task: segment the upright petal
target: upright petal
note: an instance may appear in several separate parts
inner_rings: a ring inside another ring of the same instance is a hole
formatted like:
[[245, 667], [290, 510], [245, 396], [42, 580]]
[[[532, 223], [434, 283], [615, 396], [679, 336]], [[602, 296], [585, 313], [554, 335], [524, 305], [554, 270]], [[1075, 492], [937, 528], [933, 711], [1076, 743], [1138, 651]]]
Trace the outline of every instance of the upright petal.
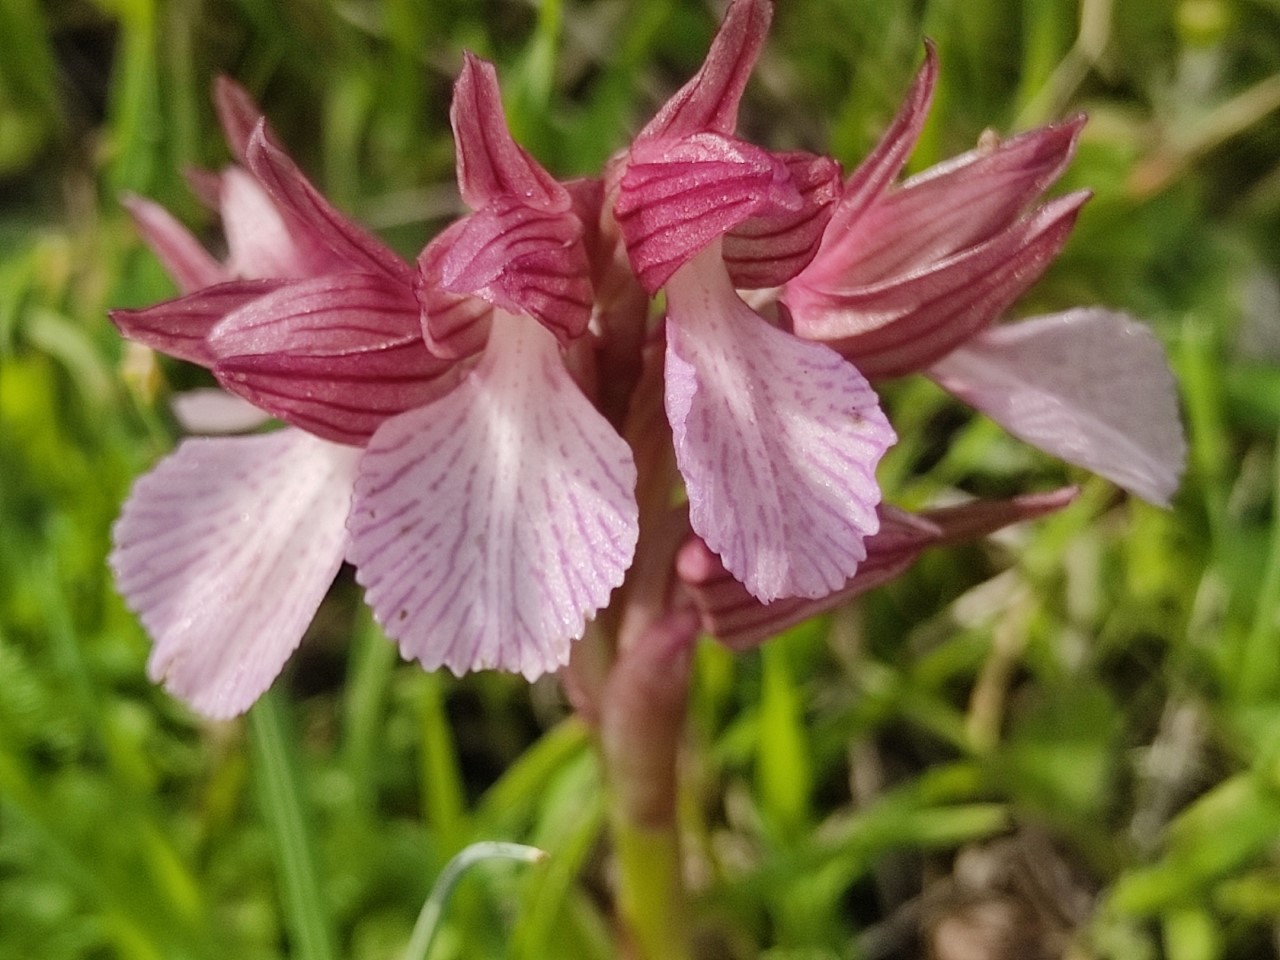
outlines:
[[886, 130], [878, 144], [846, 181], [839, 204], [833, 215], [828, 236], [830, 242], [837, 243], [848, 234], [867, 208], [881, 196], [901, 171], [917, 142], [924, 125], [936, 84], [938, 69], [936, 50], [932, 41], [926, 39], [924, 60], [895, 119]]
[[351, 517], [352, 558], [377, 619], [406, 655], [431, 668], [446, 666], [456, 673], [487, 668], [515, 670], [531, 678], [566, 664], [571, 641], [581, 636], [587, 620], [603, 607], [629, 567], [637, 539], [636, 470], [630, 449], [582, 394], [565, 369], [554, 336], [532, 320], [496, 310], [489, 344], [477, 367], [458, 388], [432, 404], [389, 421], [372, 437], [363, 460]]
[[340, 212], [314, 187], [284, 150], [272, 140], [265, 122], [259, 122], [250, 139], [246, 153], [247, 165], [274, 200], [294, 222], [293, 226], [306, 233], [307, 241], [324, 247], [340, 258], [349, 270], [381, 273], [407, 286], [413, 283], [413, 271], [399, 256]]
[[725, 235], [723, 250], [726, 265], [736, 289], [756, 289], [780, 286], [792, 278], [811, 261], [819, 248], [840, 191], [840, 165], [830, 158], [796, 152], [775, 155], [788, 169], [801, 200], [798, 210], [753, 217], [743, 222]]
[[463, 68], [455, 84], [450, 113], [457, 153], [457, 176], [462, 199], [473, 209], [479, 209], [499, 198], [518, 198], [527, 206], [547, 211], [564, 212], [571, 208], [567, 191], [513, 140], [506, 123], [495, 70], [491, 64], [466, 52]]
[[196, 238], [163, 207], [147, 199], [127, 194], [122, 201], [142, 238], [184, 294], [230, 279], [228, 272], [203, 246]]
[[1054, 200], [991, 239], [916, 272], [895, 276], [886, 281], [835, 295], [807, 286], [807, 270], [786, 286], [781, 296], [791, 313], [797, 335], [827, 343], [873, 379], [920, 371], [988, 326], [1041, 277], [1065, 243], [1088, 193], [1083, 191]]
[[228, 77], [220, 76], [215, 80], [214, 93], [214, 102], [219, 121], [228, 145], [238, 163], [245, 163], [248, 144], [255, 128], [265, 115], [263, 111], [244, 87]]
[[637, 139], [656, 139], [677, 138], [704, 131], [728, 135], [735, 130], [740, 101], [768, 32], [773, 12], [773, 0], [733, 0], [700, 69], [664, 106], [642, 131]]
[[292, 430], [248, 437], [189, 439], [136, 484], [113, 531], [115, 546], [110, 559], [119, 589], [155, 641], [148, 667], [150, 675], [202, 714], [222, 719], [243, 712], [267, 689], [301, 639], [343, 559], [347, 539], [344, 527], [358, 453]]
[[236, 277], [298, 279], [330, 272], [341, 272], [349, 269], [345, 260], [336, 255], [285, 215], [258, 181], [244, 168], [230, 167], [218, 177], [219, 208], [228, 249], [227, 270]]
[[1146, 327], [1119, 313], [1097, 308], [1080, 308], [988, 330], [933, 365], [927, 374], [952, 393], [992, 418], [1014, 435], [1066, 461], [1094, 471], [1153, 504], [1168, 505], [1185, 466], [1186, 444], [1179, 416], [1176, 386], [1161, 345]]
[[755, 597], [766, 602], [783, 597], [819, 597], [842, 586], [866, 555], [863, 540], [879, 528], [875, 508], [881, 497], [874, 474], [879, 459], [895, 437], [870, 388], [858, 371], [825, 346], [797, 339], [767, 324], [736, 296], [722, 262], [719, 242], [679, 271], [667, 285], [667, 409], [674, 435], [677, 461], [687, 487], [692, 526]]
[[852, 290], [895, 276], [907, 276], [1008, 229], [1061, 174], [1072, 157], [1085, 118], [1078, 116], [1064, 123], [1047, 126], [1012, 138], [996, 146], [972, 151], [915, 176], [865, 208], [857, 220], [850, 223], [839, 213], [805, 279], [808, 284], [836, 293]]

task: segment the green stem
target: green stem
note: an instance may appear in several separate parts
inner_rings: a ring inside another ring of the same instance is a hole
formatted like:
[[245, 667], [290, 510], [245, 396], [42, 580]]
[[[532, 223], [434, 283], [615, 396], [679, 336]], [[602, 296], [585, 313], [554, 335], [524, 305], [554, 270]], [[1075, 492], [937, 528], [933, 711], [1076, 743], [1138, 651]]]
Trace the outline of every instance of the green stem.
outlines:
[[634, 960], [691, 960], [679, 843], [675, 822], [648, 826], [614, 815], [613, 834], [618, 874], [618, 909], [632, 940], [630, 946]]
[[336, 960], [335, 939], [321, 889], [313, 844], [309, 834], [294, 746], [288, 731], [286, 711], [276, 694], [267, 692], [249, 713], [249, 731], [259, 798], [272, 840], [282, 884], [282, 896], [286, 924], [290, 934], [293, 956], [298, 960]]

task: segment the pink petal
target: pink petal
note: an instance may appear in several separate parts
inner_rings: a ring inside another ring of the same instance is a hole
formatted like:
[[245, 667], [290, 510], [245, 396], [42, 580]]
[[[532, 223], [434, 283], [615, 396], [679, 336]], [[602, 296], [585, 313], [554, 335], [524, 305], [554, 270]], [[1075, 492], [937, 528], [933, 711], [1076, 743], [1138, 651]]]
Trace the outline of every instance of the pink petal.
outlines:
[[1081, 308], [988, 330], [934, 365], [928, 372], [940, 385], [1002, 425], [1012, 434], [1060, 458], [1093, 471], [1154, 504], [1168, 505], [1185, 466], [1186, 445], [1179, 415], [1176, 387], [1161, 345], [1146, 327], [1119, 313], [1096, 308]]
[[298, 431], [286, 430], [252, 437], [184, 440], [177, 451], [137, 481], [113, 530], [115, 546], [110, 559], [120, 591], [146, 627], [155, 644], [148, 666], [150, 675], [202, 714], [221, 719], [243, 712], [267, 689], [299, 642], [342, 561], [347, 538], [344, 527], [358, 452], [319, 441]]
[[239, 397], [217, 388], [198, 388], [180, 393], [172, 397], [171, 404], [174, 415], [185, 432], [195, 434], [231, 434], [248, 432], [261, 426], [270, 418], [263, 411]]
[[353, 537], [351, 556], [376, 617], [405, 653], [430, 669], [443, 665], [457, 673], [489, 667], [518, 671], [530, 679], [567, 663], [571, 641], [581, 636], [587, 620], [606, 604], [630, 565], [638, 534], [634, 463], [629, 447], [585, 398], [566, 371], [553, 336], [530, 319], [495, 311], [493, 334], [478, 366], [457, 389], [429, 406], [390, 420], [373, 436], [363, 461], [349, 526]]
[[753, 217], [735, 228], [724, 237], [724, 258], [734, 285], [737, 289], [753, 289], [779, 286], [792, 278], [811, 261], [818, 249], [840, 190], [840, 169], [837, 162], [829, 158], [803, 153], [777, 154], [777, 159], [785, 163], [802, 200], [802, 207], [797, 211], [778, 215]]
[[899, 112], [874, 149], [851, 175], [846, 183], [839, 203], [833, 215], [828, 235], [830, 241], [838, 243], [853, 228], [868, 206], [880, 197], [899, 173], [913, 150], [923, 128], [937, 80], [938, 66], [935, 46], [930, 40], [925, 39], [925, 59], [915, 78]]
[[740, 100], [764, 42], [772, 19], [773, 5], [769, 0], [733, 0], [698, 73], [668, 101], [636, 139], [656, 139], [679, 138], [700, 132], [711, 132], [727, 135], [734, 133]]
[[[244, 168], [230, 167], [219, 177], [219, 206], [229, 253], [227, 267], [236, 277], [298, 279], [341, 267], [342, 261], [324, 249], [306, 243], [305, 235], [297, 236], [270, 196], [252, 175]], [[314, 258], [316, 251], [322, 255], [322, 262], [317, 263]]]
[[527, 206], [546, 211], [564, 212], [570, 209], [569, 197], [564, 188], [519, 146], [513, 140], [506, 124], [496, 73], [493, 65], [468, 53], [464, 54], [463, 68], [455, 84], [450, 116], [456, 142], [458, 179], [461, 196], [471, 209], [479, 209], [500, 198], [519, 199]]
[[223, 267], [188, 230], [161, 206], [144, 198], [127, 194], [121, 201], [131, 216], [140, 235], [184, 294], [219, 283], [229, 278], [229, 273]]
[[719, 244], [714, 244], [668, 282], [667, 410], [674, 434], [677, 461], [688, 491], [691, 525], [755, 597], [767, 602], [781, 597], [820, 597], [842, 586], [865, 557], [863, 539], [878, 529], [875, 507], [881, 496], [873, 473], [882, 453], [896, 439], [873, 393], [859, 372], [827, 347], [800, 340], [769, 325], [736, 297], [720, 258]]
[[426, 320], [426, 332], [433, 345], [460, 337], [453, 295], [474, 296], [510, 313], [529, 314], [558, 335], [563, 344], [585, 333], [593, 306], [590, 267], [582, 240], [582, 225], [573, 213], [550, 213], [524, 203], [524, 197], [502, 198], [453, 225], [426, 249], [418, 260], [423, 275], [417, 287]]
[[992, 149], [975, 150], [915, 177], [865, 208], [857, 221], [835, 223], [806, 277], [806, 282], [837, 295], [894, 277], [911, 274], [1005, 231], [1061, 174], [1072, 157], [1084, 117], [1078, 117], [1059, 125], [1048, 126], [1011, 139]]
[[703, 630], [733, 650], [744, 650], [893, 579], [912, 566], [923, 550], [937, 542], [942, 532], [930, 521], [884, 505], [878, 510], [881, 522], [879, 531], [866, 539], [866, 557], [853, 576], [839, 589], [816, 599], [797, 597], [762, 603], [725, 569], [722, 562], [700, 538], [693, 537], [682, 547], [677, 559], [677, 573], [699, 612]]
[[213, 327], [229, 314], [280, 287], [280, 281], [254, 280], [235, 280], [204, 288], [182, 297], [142, 309], [117, 309], [109, 312], [110, 318], [125, 337], [174, 357], [207, 366], [212, 366], [213, 355], [205, 341]]
[[[259, 122], [250, 140], [246, 153], [246, 162], [261, 184], [292, 220], [290, 225], [305, 232], [304, 250], [311, 243], [329, 250], [346, 264], [348, 270], [381, 273], [407, 286], [413, 283], [414, 272], [399, 256], [332, 206], [302, 173], [283, 149], [272, 140], [264, 122]], [[317, 274], [324, 271], [308, 271]]]
[[649, 293], [654, 294], [680, 267], [722, 235], [753, 217], [803, 213], [805, 205], [783, 160], [759, 147], [720, 135], [703, 132], [678, 141], [639, 141], [632, 147], [613, 212], [625, 242], [633, 270]]
[[220, 76], [215, 80], [214, 93], [214, 102], [217, 114], [228, 145], [239, 163], [245, 163], [248, 145], [255, 128], [264, 117], [264, 113], [246, 89], [229, 77]]
[[921, 370], [985, 328], [1041, 277], [1065, 244], [1088, 192], [1079, 192], [1052, 201], [991, 240], [922, 271], [841, 295], [831, 295], [805, 285], [807, 270], [786, 286], [781, 296], [790, 311], [796, 335], [829, 344], [871, 378], [898, 376]]
[[454, 383], [447, 377], [454, 363], [431, 356], [422, 340], [417, 302], [411, 290], [393, 283], [381, 274], [344, 274], [294, 282], [230, 315], [211, 332], [208, 343], [216, 359], [213, 369], [223, 386], [284, 420], [336, 443], [362, 444], [385, 419], [435, 399]]
[[1033, 520], [1062, 508], [1074, 501], [1079, 489], [1070, 486], [1054, 491], [995, 501], [978, 500], [913, 515], [889, 506], [880, 506], [881, 530], [866, 540], [867, 558], [843, 588], [817, 600], [794, 598], [762, 604], [725, 570], [719, 559], [700, 539], [693, 537], [682, 547], [677, 559], [677, 572], [700, 614], [703, 630], [734, 650], [745, 650], [803, 621], [838, 606], [903, 574], [927, 548], [976, 540], [1014, 523]]

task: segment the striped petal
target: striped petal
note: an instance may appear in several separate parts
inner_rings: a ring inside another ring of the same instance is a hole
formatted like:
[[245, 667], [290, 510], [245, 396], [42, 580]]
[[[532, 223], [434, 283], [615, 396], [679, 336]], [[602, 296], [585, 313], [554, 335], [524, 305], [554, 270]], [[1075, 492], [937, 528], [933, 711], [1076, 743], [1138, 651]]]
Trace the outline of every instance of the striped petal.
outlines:
[[842, 586], [865, 557], [864, 538], [879, 529], [875, 508], [881, 497], [874, 474], [879, 459], [895, 437], [871, 389], [856, 369], [826, 347], [800, 340], [767, 324], [736, 296], [722, 262], [718, 242], [681, 270], [667, 283], [667, 413], [673, 429], [677, 461], [688, 491], [691, 525], [756, 598], [766, 602], [785, 597], [820, 597]]
[[682, 547], [677, 559], [677, 572], [700, 615], [703, 630], [734, 650], [748, 649], [807, 619], [828, 611], [899, 576], [912, 566], [925, 549], [976, 540], [1012, 524], [1037, 519], [1071, 504], [1079, 492], [1075, 487], [995, 501], [976, 500], [914, 515], [883, 504], [880, 508], [881, 529], [866, 541], [867, 557], [850, 580], [840, 589], [820, 599], [791, 598], [765, 604], [758, 601], [725, 569], [717, 556], [699, 538], [693, 537]]
[[405, 654], [431, 669], [444, 665], [456, 673], [491, 667], [515, 671], [532, 678], [566, 664], [571, 643], [623, 580], [637, 541], [636, 470], [629, 447], [586, 399], [566, 371], [554, 337], [539, 324], [497, 310], [488, 347], [476, 368], [458, 388], [433, 404], [389, 421], [372, 437], [362, 463], [349, 525], [353, 539], [351, 557], [376, 618]]
[[613, 212], [625, 242], [632, 268], [650, 295], [656, 292], [679, 268], [721, 236], [753, 217], [801, 214], [806, 208], [786, 163], [772, 153], [745, 142], [717, 134], [698, 133], [677, 141], [637, 140], [630, 153]]
[[124, 336], [168, 355], [206, 366], [212, 366], [214, 357], [206, 341], [213, 328], [227, 316], [257, 299], [279, 289], [281, 282], [264, 280], [236, 280], [204, 288], [184, 296], [141, 309], [117, 309], [109, 312], [109, 317]]
[[346, 265], [348, 270], [379, 273], [407, 286], [413, 283], [413, 271], [397, 254], [333, 207], [303, 174], [291, 158], [273, 139], [264, 121], [260, 121], [250, 139], [246, 151], [246, 162], [253, 174], [285, 213], [294, 228], [306, 234], [306, 241], [326, 248]]
[[772, 0], [733, 0], [698, 73], [667, 102], [636, 139], [656, 139], [677, 138], [704, 131], [728, 135], [736, 128], [739, 103], [769, 30], [773, 11]]
[[223, 719], [243, 712], [267, 689], [301, 639], [341, 563], [347, 540], [344, 527], [358, 453], [292, 430], [250, 437], [188, 440], [136, 483], [112, 532], [115, 546], [110, 559], [119, 589], [155, 641], [148, 667], [150, 675], [203, 715]]
[[563, 345], [584, 333], [592, 313], [590, 266], [582, 240], [582, 225], [572, 213], [550, 213], [529, 205], [520, 196], [500, 199], [453, 225], [426, 249], [419, 260], [422, 275], [417, 288], [425, 319], [425, 329], [429, 342], [453, 355], [462, 352], [449, 342], [483, 346], [483, 338], [465, 333], [469, 326], [458, 322], [457, 294], [475, 297], [510, 313], [530, 315], [555, 333]]
[[1014, 435], [1066, 461], [1096, 472], [1147, 501], [1167, 507], [1185, 467], [1186, 443], [1178, 411], [1177, 389], [1161, 344], [1145, 326], [1120, 313], [1097, 308], [1080, 308], [988, 330], [934, 365], [927, 374], [941, 386], [992, 418]]
[[797, 335], [829, 344], [871, 378], [898, 376], [922, 370], [988, 326], [1040, 278], [1065, 244], [1088, 193], [1080, 192], [1054, 200], [992, 239], [923, 270], [843, 294], [831, 295], [806, 285], [806, 270], [784, 288], [781, 298], [790, 311]]
[[388, 418], [435, 399], [452, 386], [452, 362], [431, 356], [422, 340], [417, 301], [410, 290], [375, 274], [341, 274], [290, 283], [227, 317], [211, 333], [207, 343], [217, 359], [213, 368], [222, 386], [284, 420], [334, 442], [360, 445]]
[[519, 198], [528, 206], [551, 212], [567, 212], [571, 206], [567, 191], [513, 140], [506, 123], [494, 66], [468, 52], [464, 54], [464, 66], [455, 84], [450, 112], [457, 153], [457, 175], [461, 196], [470, 208], [479, 209], [500, 198]]
[[727, 233], [724, 239], [724, 259], [735, 287], [739, 289], [756, 289], [780, 286], [793, 277], [810, 262], [818, 250], [840, 190], [840, 167], [835, 160], [805, 153], [789, 153], [775, 155], [787, 168], [803, 203], [798, 210], [751, 218]]

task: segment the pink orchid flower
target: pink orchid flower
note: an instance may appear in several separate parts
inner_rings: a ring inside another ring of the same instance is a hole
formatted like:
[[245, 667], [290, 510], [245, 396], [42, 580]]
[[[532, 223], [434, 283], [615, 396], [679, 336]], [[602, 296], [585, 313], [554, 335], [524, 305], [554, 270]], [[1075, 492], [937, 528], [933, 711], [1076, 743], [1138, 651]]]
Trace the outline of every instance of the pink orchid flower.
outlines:
[[797, 335], [831, 345], [873, 379], [921, 371], [1020, 438], [1071, 463], [1088, 468], [1153, 503], [1166, 505], [1176, 488], [1187, 455], [1173, 379], [1160, 344], [1143, 325], [1113, 310], [1084, 308], [1004, 326], [991, 326], [1043, 273], [1061, 249], [1089, 192], [1080, 191], [1033, 206], [1069, 163], [1085, 118], [1080, 116], [971, 151], [897, 184], [893, 183], [920, 135], [936, 81], [938, 64], [932, 45], [897, 118], [867, 160], [848, 178], [815, 257], [779, 292]]
[[361, 463], [349, 525], [352, 537], [351, 556], [375, 616], [405, 654], [432, 669], [443, 665], [456, 672], [497, 667], [534, 677], [567, 664], [570, 648], [630, 568], [638, 536], [635, 462], [630, 448], [590, 401], [568, 371], [563, 354], [586, 334], [593, 304], [589, 264], [571, 194], [514, 143], [505, 124], [493, 67], [469, 55], [455, 87], [451, 116], [456, 142], [460, 191], [474, 212], [445, 231], [421, 254], [419, 288], [425, 338], [439, 352], [479, 355], [457, 388], [427, 405], [388, 420], [374, 433]]
[[637, 136], [615, 176], [613, 212], [634, 272], [647, 291], [666, 294], [666, 410], [673, 431], [677, 463], [688, 494], [690, 524], [731, 573], [759, 600], [825, 596], [843, 586], [866, 556], [864, 539], [878, 530], [876, 464], [895, 436], [863, 375], [828, 347], [797, 338], [761, 317], [740, 298], [735, 287], [778, 286], [812, 257], [829, 213], [838, 169], [832, 161], [803, 154], [773, 154], [733, 137], [739, 101], [769, 26], [773, 6], [766, 0], [738, 0], [730, 8], [701, 70]]
[[148, 673], [204, 715], [227, 718], [243, 711], [270, 685], [298, 644], [344, 558], [349, 538], [345, 528], [361, 445], [384, 419], [439, 395], [454, 364], [430, 355], [421, 339], [412, 268], [333, 209], [273, 143], [247, 94], [225, 80], [216, 88], [219, 111], [233, 152], [243, 165], [200, 181], [216, 193], [228, 237], [229, 259], [220, 265], [166, 212], [145, 200], [130, 203], [141, 231], [186, 295], [144, 310], [115, 310], [111, 317], [125, 335], [163, 352], [209, 367], [225, 386], [296, 426], [255, 436], [188, 439], [135, 485], [114, 528], [111, 561], [119, 589], [154, 640]]

